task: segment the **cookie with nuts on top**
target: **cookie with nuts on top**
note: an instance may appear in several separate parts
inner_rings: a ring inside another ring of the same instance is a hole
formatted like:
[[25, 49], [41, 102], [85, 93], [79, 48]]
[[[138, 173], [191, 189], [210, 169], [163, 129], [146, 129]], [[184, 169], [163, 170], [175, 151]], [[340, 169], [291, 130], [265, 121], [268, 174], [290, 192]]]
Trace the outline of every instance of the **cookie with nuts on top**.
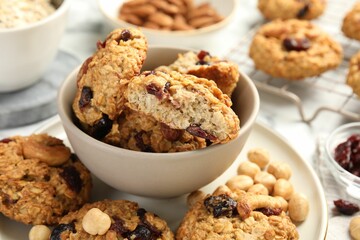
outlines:
[[349, 69], [347, 76], [347, 84], [352, 88], [354, 93], [358, 95], [360, 98], [360, 52], [359, 52], [350, 58]]
[[272, 76], [292, 80], [297, 80], [319, 75], [329, 70], [337, 67], [342, 62], [343, 53], [341, 45], [335, 41], [327, 34], [310, 22], [305, 20], [289, 19], [291, 20], [275, 20], [260, 27], [254, 36], [250, 47], [249, 54], [253, 61], [256, 68]]
[[108, 240], [127, 239], [147, 239], [170, 240], [174, 239], [174, 235], [167, 225], [165, 221], [155, 214], [147, 211], [139, 206], [137, 203], [125, 200], [110, 200], [106, 199], [104, 200], [87, 204], [77, 211], [70, 213], [61, 219], [60, 224], [59, 224], [53, 228], [50, 239], [95, 239], [99, 240], [104, 239]]
[[197, 137], [192, 135], [187, 131], [176, 129], [172, 129], [167, 125], [156, 120], [152, 117], [129, 109], [125, 109], [122, 117], [120, 117], [118, 122], [119, 128], [120, 147], [131, 150], [147, 152], [178, 152], [189, 151], [206, 147], [206, 142], [204, 138]]
[[172, 71], [177, 71], [181, 73], [190, 74], [199, 77], [208, 79], [213, 80], [222, 91], [224, 93], [231, 97], [231, 95], [234, 90], [239, 79], [239, 72], [237, 64], [226, 60], [223, 60], [215, 56], [211, 56], [209, 52], [204, 51], [200, 51], [197, 53], [190, 51], [183, 54], [178, 54], [177, 60], [168, 66], [161, 66], [156, 69], [167, 72]]
[[66, 214], [70, 211], [76, 210], [89, 200], [92, 184], [90, 172], [86, 168], [75, 155], [71, 153], [70, 149], [63, 144], [62, 140], [43, 134], [26, 136], [16, 136], [0, 140], [0, 212], [6, 216], [17, 221], [27, 224], [37, 224], [52, 225], [57, 223]]
[[194, 76], [173, 71], [169, 73], [165, 73], [160, 71], [147, 71], [131, 79], [125, 92], [125, 96], [128, 101], [127, 106], [131, 109], [153, 117], [155, 120], [165, 124], [172, 129], [184, 130], [195, 136], [203, 138], [213, 143], [224, 143], [233, 139], [238, 135], [240, 127], [240, 122], [238, 117], [231, 108], [231, 99], [219, 89], [214, 82], [203, 78], [198, 78]]
[[314, 19], [322, 15], [326, 7], [326, 0], [258, 0], [258, 4], [257, 6], [260, 11], [264, 17], [270, 20], [279, 19], [304, 19], [309, 20]]
[[225, 240], [230, 239], [281, 239], [285, 240], [290, 239], [299, 239], [299, 235], [294, 224], [282, 209], [282, 205], [280, 200], [270, 196], [264, 195], [257, 195], [240, 191], [232, 191], [221, 185], [213, 194], [203, 195], [199, 194], [191, 204], [176, 233], [176, 239], [181, 240], [192, 240], [215, 239]]
[[106, 137], [108, 134], [113, 135], [113, 124], [122, 112], [125, 100], [123, 96], [124, 87], [129, 79], [140, 73], [141, 68], [146, 57], [147, 49], [147, 40], [141, 31], [137, 29], [116, 29], [107, 36], [104, 42], [97, 42], [98, 49], [93, 55], [84, 62], [77, 76], [77, 91], [72, 105], [75, 115], [84, 131], [95, 138], [107, 141]]
[[357, 2], [352, 8], [346, 15], [343, 20], [342, 27], [342, 32], [348, 37], [352, 39], [360, 40], [360, 2]]

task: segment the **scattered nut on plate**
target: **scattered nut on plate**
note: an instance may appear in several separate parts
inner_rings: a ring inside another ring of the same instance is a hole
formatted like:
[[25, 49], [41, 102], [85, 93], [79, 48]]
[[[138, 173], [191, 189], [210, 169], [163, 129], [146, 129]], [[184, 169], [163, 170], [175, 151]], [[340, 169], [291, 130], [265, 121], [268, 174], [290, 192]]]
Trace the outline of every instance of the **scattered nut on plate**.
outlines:
[[122, 20], [135, 25], [153, 29], [176, 31], [182, 31], [202, 28], [214, 24], [224, 19], [209, 3], [205, 2], [195, 6], [192, 0], [131, 0], [124, 3], [119, 10], [118, 18]]

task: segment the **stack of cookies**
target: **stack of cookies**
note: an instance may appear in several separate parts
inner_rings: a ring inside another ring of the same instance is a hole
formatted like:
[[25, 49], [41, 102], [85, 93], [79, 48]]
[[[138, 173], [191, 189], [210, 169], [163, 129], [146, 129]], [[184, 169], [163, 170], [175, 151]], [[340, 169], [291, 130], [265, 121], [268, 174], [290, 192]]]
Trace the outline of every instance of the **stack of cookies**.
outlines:
[[97, 51], [82, 65], [77, 78], [77, 92], [72, 106], [79, 125], [85, 132], [97, 139], [113, 145], [132, 150], [148, 152], [174, 152], [185, 151], [203, 148], [210, 145], [226, 143], [238, 136], [240, 125], [238, 117], [231, 108], [232, 103], [230, 98], [239, 78], [239, 72], [236, 64], [212, 56], [204, 50], [198, 53], [190, 52], [180, 56], [171, 66], [162, 66], [151, 71], [140, 72], [147, 53], [147, 42], [145, 37], [138, 29], [116, 29], [108, 35], [104, 42], [99, 42]]

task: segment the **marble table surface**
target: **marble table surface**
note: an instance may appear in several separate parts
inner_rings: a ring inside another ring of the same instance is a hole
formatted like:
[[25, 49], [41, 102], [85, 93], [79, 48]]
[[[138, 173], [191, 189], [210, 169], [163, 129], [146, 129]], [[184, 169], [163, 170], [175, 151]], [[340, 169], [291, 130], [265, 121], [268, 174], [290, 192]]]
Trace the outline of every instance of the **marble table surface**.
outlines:
[[[310, 124], [301, 121], [298, 111], [294, 106], [282, 98], [260, 91], [260, 97], [261, 101], [260, 110], [257, 121], [270, 127], [288, 140], [288, 142], [304, 159], [312, 164], [317, 170], [316, 159], [317, 145], [319, 138], [325, 137], [335, 128], [351, 120], [332, 112], [323, 112]], [[60, 50], [71, 54], [81, 61], [85, 60], [89, 56], [95, 51], [97, 41], [103, 39], [106, 34], [107, 28], [97, 5], [96, 0], [72, 0], [67, 27], [65, 34], [61, 40]], [[210, 51], [214, 55], [218, 55], [223, 56], [230, 51], [257, 22], [261, 21], [261, 17], [259, 13], [256, 9], [256, 1], [240, 0], [240, 7], [234, 19], [228, 27], [223, 35], [224, 41], [218, 43], [211, 46], [206, 46], [206, 50]], [[326, 194], [330, 216], [327, 239], [333, 239], [337, 236], [338, 239], [350, 239], [347, 232], [348, 218], [332, 215], [332, 202], [337, 195]], [[31, 134], [35, 129], [45, 124], [47, 120], [43, 120], [32, 124], [14, 128], [0, 129], [0, 139], [9, 136], [18, 134], [23, 135]], [[324, 176], [330, 181], [332, 181], [331, 177]]]

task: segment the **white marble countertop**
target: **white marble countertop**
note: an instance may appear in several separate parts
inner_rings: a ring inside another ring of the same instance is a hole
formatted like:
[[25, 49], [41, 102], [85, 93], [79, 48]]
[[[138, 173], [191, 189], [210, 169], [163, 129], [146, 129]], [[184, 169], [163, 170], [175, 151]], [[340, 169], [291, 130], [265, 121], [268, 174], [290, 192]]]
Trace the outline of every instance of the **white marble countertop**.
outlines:
[[[349, 120], [337, 114], [329, 112], [321, 113], [311, 124], [307, 124], [301, 121], [298, 111], [293, 105], [283, 99], [260, 91], [261, 106], [257, 121], [270, 127], [285, 137], [288, 141], [303, 158], [313, 164], [315, 158], [317, 139], [327, 135], [335, 128]], [[84, 60], [94, 52], [97, 40], [103, 39], [106, 34], [103, 20], [97, 5], [96, 0], [73, 0], [70, 11], [68, 25], [64, 36], [61, 41], [60, 49], [72, 54], [77, 57], [80, 61]], [[219, 43], [214, 46], [210, 46], [206, 49], [215, 55], [224, 55], [239, 42], [242, 37], [247, 33], [253, 24], [260, 20], [261, 16], [257, 11], [255, 1], [240, 0], [240, 9], [233, 22], [227, 28], [226, 32], [223, 37], [224, 41]], [[0, 129], [0, 139], [13, 135], [26, 135], [30, 134], [37, 128], [45, 124], [47, 120], [25, 126], [8, 129]], [[341, 226], [335, 220], [333, 224], [330, 220], [329, 225], [328, 239], [331, 239], [336, 235], [332, 233]], [[344, 239], [349, 238], [345, 226], [342, 231], [340, 239]], [[330, 212], [332, 205], [332, 198], [327, 196]]]

